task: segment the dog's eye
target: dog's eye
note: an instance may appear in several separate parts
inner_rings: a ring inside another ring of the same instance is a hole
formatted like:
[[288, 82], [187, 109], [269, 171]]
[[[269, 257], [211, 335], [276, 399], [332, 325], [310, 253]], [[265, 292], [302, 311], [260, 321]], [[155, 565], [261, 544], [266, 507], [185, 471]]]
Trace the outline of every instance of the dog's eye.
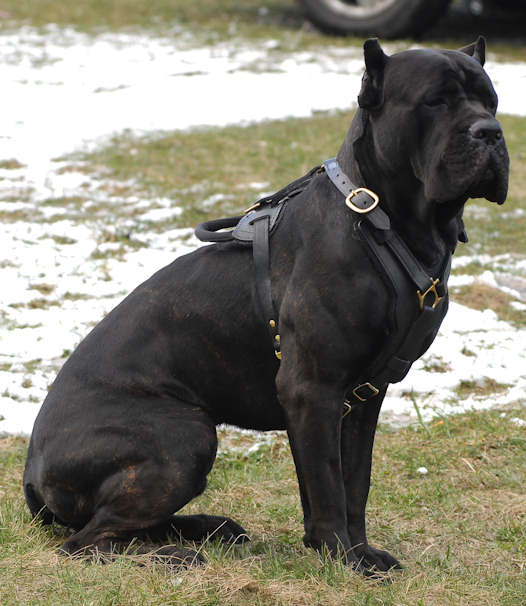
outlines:
[[428, 107], [435, 108], [437, 108], [441, 106], [447, 107], [448, 104], [446, 99], [443, 97], [433, 97], [435, 98], [431, 98], [424, 101], [424, 105]]

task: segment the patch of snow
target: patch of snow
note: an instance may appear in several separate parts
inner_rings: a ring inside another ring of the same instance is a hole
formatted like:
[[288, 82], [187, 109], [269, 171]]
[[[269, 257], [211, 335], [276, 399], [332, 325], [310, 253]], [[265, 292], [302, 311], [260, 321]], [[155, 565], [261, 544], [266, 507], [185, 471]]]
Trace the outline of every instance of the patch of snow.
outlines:
[[252, 182], [244, 186], [243, 186], [251, 189], [257, 191], [261, 191], [266, 189], [271, 185], [267, 182]]
[[[174, 201], [166, 199], [140, 200], [136, 195], [112, 195], [112, 182], [103, 179], [104, 189], [79, 166], [59, 159], [76, 150], [90, 150], [125, 130], [146, 134], [163, 130], [311, 115], [316, 110], [349, 109], [358, 92], [363, 68], [362, 50], [355, 48], [328, 47], [319, 52], [303, 51], [280, 56], [276, 40], [258, 45], [223, 43], [211, 47], [191, 48], [186, 38], [158, 38], [136, 34], [108, 34], [92, 37], [67, 28], [49, 28], [44, 32], [22, 27], [18, 32], [0, 34], [0, 73], [3, 105], [0, 120], [0, 160], [16, 159], [22, 167], [0, 170], [0, 211], [12, 216], [0, 225], [0, 265], [2, 273], [2, 296], [0, 303], [0, 433], [28, 435], [42, 400], [66, 356], [92, 327], [138, 284], [179, 255], [190, 252], [199, 245], [191, 229], [170, 229], [158, 234], [151, 224], [173, 219], [182, 211]], [[381, 419], [396, 424], [416, 422], [416, 410], [407, 394], [414, 393], [423, 418], [523, 400], [526, 386], [525, 332], [498, 320], [490, 310], [479, 312], [453, 304], [430, 354], [419, 360], [403, 383], [390, 387]], [[526, 65], [489, 62], [485, 66], [499, 93], [501, 112], [525, 115]], [[521, 282], [502, 282], [502, 274], [525, 275], [526, 259], [509, 256], [456, 257], [454, 268], [458, 270], [477, 260], [486, 270], [479, 279], [521, 293]], [[461, 381], [476, 381], [485, 376], [508, 388], [480, 399], [474, 395], [459, 403], [456, 391]], [[453, 274], [451, 285], [469, 284], [475, 278]], [[116, 219], [103, 209], [122, 204], [123, 214]], [[253, 183], [248, 186], [256, 191], [266, 190], [268, 183]], [[93, 218], [86, 220], [85, 211], [100, 206]], [[189, 191], [200, 193], [204, 186], [197, 182]], [[447, 371], [429, 373], [432, 366], [443, 366]], [[215, 196], [208, 199], [210, 206], [224, 198]], [[118, 182], [115, 191], [129, 184]]]
[[220, 202], [228, 198], [229, 197], [224, 194], [218, 193], [219, 194], [214, 194], [202, 201], [202, 206], [207, 209], [211, 208], [219, 202]]
[[[397, 426], [417, 421], [418, 416], [411, 398], [413, 394], [422, 417], [426, 422], [435, 417], [476, 409], [485, 409], [523, 399], [526, 388], [526, 350], [524, 346], [525, 330], [519, 330], [507, 323], [499, 320], [492, 310], [476, 311], [452, 302], [439, 333], [429, 352], [416, 362], [406, 378], [401, 383], [389, 386], [388, 395], [382, 409], [381, 420]], [[461, 401], [456, 390], [462, 382], [479, 382], [484, 378], [492, 380], [505, 389], [481, 397], [472, 395]], [[438, 356], [448, 369], [445, 373], [434, 372], [431, 377], [426, 368], [429, 356]]]
[[0, 437], [7, 435], [29, 436], [29, 435], [40, 406], [40, 404], [32, 404], [28, 403], [20, 404], [9, 397], [0, 397]]
[[448, 283], [449, 288], [468, 286], [474, 283], [476, 279], [475, 277], [470, 275], [464, 274], [459, 275], [455, 274], [450, 276]]
[[495, 89], [498, 93], [499, 103], [499, 112], [505, 114], [526, 115], [526, 109], [523, 96], [526, 89], [526, 65], [523, 63], [506, 63], [502, 62], [488, 61], [485, 65], [485, 70], [492, 80]]
[[147, 212], [142, 214], [140, 218], [144, 221], [150, 221], [154, 222], [172, 219], [182, 213], [182, 208], [174, 207], [169, 208], [161, 208], [153, 209]]

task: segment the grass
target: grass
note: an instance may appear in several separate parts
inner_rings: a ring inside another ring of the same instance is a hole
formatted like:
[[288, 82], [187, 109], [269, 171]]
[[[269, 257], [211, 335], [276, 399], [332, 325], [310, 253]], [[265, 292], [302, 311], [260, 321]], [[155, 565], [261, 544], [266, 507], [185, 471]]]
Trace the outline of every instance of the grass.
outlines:
[[[228, 206], [237, 212], [255, 199], [250, 183], [263, 183], [269, 191], [279, 188], [309, 170], [315, 164], [335, 155], [341, 144], [352, 118], [352, 111], [336, 112], [319, 112], [312, 117], [270, 121], [243, 126], [232, 126], [224, 128], [208, 127], [139, 137], [128, 133], [114, 137], [109, 144], [92, 153], [78, 153], [68, 156], [71, 162], [80, 164], [91, 179], [99, 179], [101, 191], [109, 188], [103, 181], [110, 179], [110, 190], [122, 188], [126, 194], [132, 193], [143, 196], [174, 197], [176, 202], [198, 207], [203, 200], [215, 193], [221, 193], [228, 197]], [[473, 252], [490, 247], [490, 254], [509, 253], [509, 240], [514, 241], [517, 234], [524, 232], [526, 217], [518, 216], [510, 222], [510, 213], [525, 206], [526, 154], [521, 154], [526, 138], [526, 119], [510, 116], [500, 116], [510, 152], [512, 177], [507, 204], [501, 209], [485, 201], [470, 201], [468, 207], [480, 207], [483, 211], [476, 215], [476, 221], [468, 221], [468, 233], [473, 231], [472, 244], [463, 247], [462, 252]], [[487, 223], [496, 226], [488, 230]], [[193, 225], [191, 217], [187, 225]]]
[[[71, 162], [70, 171], [78, 164], [98, 188], [98, 192], [124, 191], [123, 199], [131, 195], [144, 199], [167, 198], [184, 211], [181, 215], [146, 226], [149, 230], [165, 230], [171, 227], [192, 227], [209, 218], [239, 214], [265, 192], [275, 191], [306, 172], [319, 162], [336, 154], [351, 120], [352, 112], [318, 113], [312, 117], [263, 122], [246, 126], [233, 126], [225, 128], [206, 128], [158, 134], [146, 137], [138, 137], [128, 133], [113, 138], [107, 146], [89, 154], [79, 153], [60, 160]], [[469, 200], [466, 209], [466, 225], [471, 242], [459, 246], [457, 254], [472, 257], [473, 262], [455, 272], [477, 275], [488, 269], [514, 274], [514, 260], [524, 259], [524, 240], [526, 233], [526, 214], [522, 211], [526, 206], [526, 154], [523, 149], [526, 138], [526, 119], [502, 114], [501, 120], [507, 140], [511, 162], [511, 178], [508, 199], [504, 206], [499, 207], [484, 200]], [[452, 299], [475, 309], [492, 309], [499, 317], [519, 327], [526, 325], [525, 313], [511, 306], [516, 297], [479, 282], [452, 289]], [[134, 216], [137, 212], [133, 205], [116, 205], [112, 212]], [[100, 203], [90, 208], [90, 213], [108, 213], [110, 206]], [[481, 253], [492, 259], [487, 266], [480, 259]], [[90, 199], [91, 192], [88, 188], [85, 192], [86, 199]], [[80, 201], [77, 212], [85, 213]], [[217, 201], [212, 205], [207, 202], [215, 197]], [[255, 192], [253, 184], [260, 184]]]
[[[210, 475], [208, 491], [184, 510], [190, 513], [205, 511], [229, 515], [244, 524], [253, 540], [244, 546], [229, 548], [208, 542], [202, 549], [209, 563], [203, 568], [174, 573], [161, 565], [139, 567], [123, 557], [106, 566], [58, 558], [56, 550], [67, 534], [63, 529], [44, 527], [32, 523], [21, 493], [21, 478], [27, 443], [17, 438], [0, 439], [0, 580], [2, 605], [89, 605], [167, 604], [263, 606], [316, 604], [327, 606], [379, 604], [400, 605], [435, 605], [520, 606], [526, 598], [526, 499], [523, 488], [526, 481], [524, 429], [510, 422], [510, 416], [526, 418], [525, 407], [502, 414], [497, 411], [462, 415], [428, 425], [426, 429], [405, 429], [394, 432], [380, 427], [375, 452], [372, 489], [368, 509], [370, 542], [388, 549], [401, 558], [406, 570], [393, 576], [390, 584], [370, 582], [301, 547], [302, 523], [296, 480], [289, 448], [282, 435], [253, 453], [228, 452], [220, 455]], [[415, 471], [423, 465], [430, 471], [425, 477]]]
[[[223, 442], [230, 450], [221, 453], [209, 478], [209, 490], [185, 509], [185, 513], [208, 512], [232, 516], [246, 527], [253, 540], [246, 546], [230, 548], [209, 543], [202, 548], [209, 563], [203, 568], [174, 573], [160, 565], [139, 567], [124, 557], [107, 566], [58, 558], [57, 548], [68, 534], [63, 528], [44, 528], [32, 522], [20, 489], [27, 441], [13, 437], [0, 440], [0, 606], [33, 606], [224, 605], [254, 606], [303, 605], [519, 606], [526, 602], [526, 499], [524, 495], [526, 442], [524, 428], [509, 421], [512, 416], [526, 419], [524, 401], [505, 411], [482, 412], [452, 417], [397, 431], [379, 427], [368, 514], [370, 543], [391, 550], [407, 567], [387, 585], [368, 581], [301, 547], [302, 517], [291, 454], [283, 436], [275, 437], [257, 451], [246, 454], [254, 438], [223, 432]], [[106, 258], [143, 245], [134, 234], [193, 226], [207, 218], [236, 214], [266, 192], [277, 190], [338, 150], [350, 120], [350, 111], [239, 127], [158, 134], [148, 137], [118, 136], [96, 153], [71, 156], [59, 172], [80, 171], [92, 177], [78, 195], [39, 202], [43, 209], [55, 207], [68, 213], [39, 215], [34, 207], [0, 212], [2, 221], [52, 222], [66, 219], [100, 224], [99, 243], [115, 243], [119, 248], [93, 252], [94, 257]], [[0, 29], [9, 30], [23, 23], [39, 27], [55, 22], [91, 32], [135, 29], [177, 36], [191, 34], [191, 43], [225, 40], [278, 40], [277, 51], [361, 44], [361, 40], [324, 37], [305, 25], [292, 0], [153, 0], [147, 3], [136, 0], [79, 0], [70, 4], [60, 0], [4, 0]], [[458, 271], [472, 275], [500, 268], [497, 255], [513, 255], [502, 268], [513, 274], [513, 259], [524, 260], [525, 218], [516, 211], [526, 208], [526, 119], [501, 116], [513, 164], [509, 200], [502, 209], [483, 201], [470, 201], [466, 220], [471, 242], [458, 250], [474, 262]], [[525, 315], [511, 308], [512, 297], [476, 283], [454, 292], [454, 300], [482, 309], [487, 307], [523, 328]], [[130, 201], [131, 195], [147, 200], [169, 198], [185, 212], [169, 221], [141, 224], [141, 210]], [[429, 43], [455, 47], [475, 38], [475, 31], [435, 28]], [[487, 380], [459, 385], [458, 398], [490, 396], [508, 387]], [[505, 34], [490, 30], [490, 50], [498, 49], [502, 57], [526, 59], [523, 42], [502, 43]], [[59, 303], [46, 299], [56, 289], [43, 278], [32, 285], [39, 295], [24, 305], [40, 310]], [[439, 358], [429, 363], [429, 372], [448, 372], [447, 366]], [[105, 227], [118, 225], [123, 218], [135, 222], [132, 232], [119, 226], [114, 233]], [[75, 242], [66, 236], [52, 236], [57, 246], [67, 248]], [[16, 160], [2, 160], [0, 170], [22, 168]], [[45, 363], [37, 359], [25, 363], [28, 374]], [[63, 299], [82, 299], [85, 295], [69, 291]], [[416, 471], [424, 465], [430, 471], [425, 477]], [[2, 363], [0, 370], [10, 371], [11, 363]], [[480, 261], [480, 252], [494, 260]]]
[[525, 323], [524, 312], [516, 309], [510, 304], [517, 300], [512, 296], [498, 289], [482, 283], [475, 283], [465, 287], [452, 289], [452, 298], [457, 302], [468, 307], [479, 310], [490, 309], [494, 311], [498, 316], [501, 319], [519, 327]]
[[[364, 39], [353, 37], [339, 37], [324, 35], [305, 19], [295, 0], [200, 0], [196, 2], [185, 0], [80, 0], [71, 3], [62, 0], [3, 0], [0, 15], [0, 30], [10, 31], [22, 24], [42, 27], [52, 24], [68, 26], [91, 33], [105, 31], [140, 30], [176, 37], [179, 43], [189, 42], [210, 43], [232, 39], [257, 41], [272, 39], [278, 41], [275, 51], [314, 48], [326, 48], [329, 44], [333, 46], [361, 46]], [[476, 18], [457, 11], [450, 11], [426, 34], [426, 44], [451, 48], [458, 48], [476, 39], [479, 34], [484, 34], [489, 42], [490, 50], [509, 60], [526, 60], [526, 51], [523, 41], [524, 17], [517, 17], [510, 12], [497, 18], [493, 16]], [[404, 48], [414, 43], [410, 38], [396, 43], [396, 48]], [[456, 0], [458, 6], [462, 0]]]
[[461, 380], [459, 385], [456, 391], [461, 399], [465, 399], [471, 395], [478, 397], [480, 399], [495, 393], [501, 393], [506, 391], [509, 385], [500, 384], [493, 379], [487, 377], [483, 377], [479, 381], [465, 380]]
[[13, 159], [8, 159], [4, 160], [0, 160], [0, 169], [9, 170], [14, 170], [19, 169], [24, 167], [25, 166], [18, 161], [19, 160]]
[[[221, 39], [231, 39], [233, 35], [254, 39], [280, 35], [280, 28], [290, 33], [291, 27], [299, 31], [304, 21], [293, 0], [200, 0], [194, 3], [183, 0], [152, 0], [148, 3], [137, 0], [78, 0], [75, 4], [58, 0], [5, 0], [2, 4], [5, 28], [9, 29], [21, 22], [38, 27], [54, 24], [73, 27], [90, 32], [138, 29], [171, 35], [180, 33], [182, 28], [202, 42], [212, 42]], [[310, 37], [315, 38], [317, 34], [311, 33]]]
[[[91, 178], [109, 179], [113, 187], [118, 187], [118, 182], [133, 184], [133, 190], [126, 193], [144, 197], [171, 197], [177, 206], [182, 206], [185, 212], [175, 220], [178, 226], [191, 226], [217, 213], [238, 213], [251, 204], [258, 196], [251, 184], [260, 183], [269, 190], [279, 188], [306, 172], [316, 163], [336, 153], [350, 121], [350, 113], [318, 114], [312, 119], [294, 119], [266, 122], [245, 127], [205, 128], [189, 132], [181, 131], [144, 138], [137, 137], [127, 134], [114, 138], [109, 145], [91, 154], [77, 154], [70, 157], [72, 161], [81, 161], [84, 171], [91, 169]], [[224, 197], [211, 208], [202, 202], [220, 193]]]

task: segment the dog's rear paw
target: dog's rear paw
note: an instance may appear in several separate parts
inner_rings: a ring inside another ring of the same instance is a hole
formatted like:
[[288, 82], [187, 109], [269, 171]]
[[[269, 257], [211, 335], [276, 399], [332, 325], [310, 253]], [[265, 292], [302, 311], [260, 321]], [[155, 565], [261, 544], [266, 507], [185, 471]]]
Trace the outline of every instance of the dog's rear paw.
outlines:
[[251, 540], [245, 529], [232, 519], [228, 518], [224, 518], [224, 519], [218, 528], [211, 535], [211, 539], [219, 539], [231, 544], [241, 544]]

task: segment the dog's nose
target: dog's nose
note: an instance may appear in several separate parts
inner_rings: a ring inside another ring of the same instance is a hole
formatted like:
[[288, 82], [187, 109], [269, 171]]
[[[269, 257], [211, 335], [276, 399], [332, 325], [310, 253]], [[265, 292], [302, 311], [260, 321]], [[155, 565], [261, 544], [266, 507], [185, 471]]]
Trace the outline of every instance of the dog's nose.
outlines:
[[472, 137], [478, 139], [484, 139], [489, 144], [493, 144], [501, 140], [503, 136], [502, 129], [498, 121], [494, 119], [480, 119], [473, 123], [469, 129], [469, 132]]

